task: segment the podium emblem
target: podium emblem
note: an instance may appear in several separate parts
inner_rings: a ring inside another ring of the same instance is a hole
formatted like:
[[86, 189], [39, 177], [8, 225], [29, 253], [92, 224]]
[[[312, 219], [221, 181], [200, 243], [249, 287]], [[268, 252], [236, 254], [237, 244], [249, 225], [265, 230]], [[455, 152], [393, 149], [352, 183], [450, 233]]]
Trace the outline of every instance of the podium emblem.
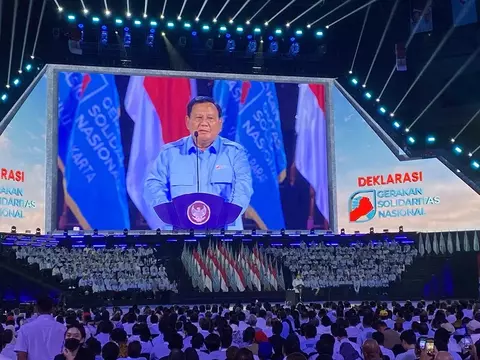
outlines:
[[210, 207], [205, 203], [202, 201], [194, 201], [187, 209], [187, 216], [190, 221], [195, 225], [202, 225], [206, 223], [210, 219], [211, 213]]

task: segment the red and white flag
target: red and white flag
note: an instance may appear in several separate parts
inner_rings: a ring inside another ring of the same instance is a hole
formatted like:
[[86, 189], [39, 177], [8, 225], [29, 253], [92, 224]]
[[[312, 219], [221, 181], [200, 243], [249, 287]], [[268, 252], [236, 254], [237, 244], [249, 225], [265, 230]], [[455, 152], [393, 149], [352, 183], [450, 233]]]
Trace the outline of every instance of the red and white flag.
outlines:
[[297, 109], [296, 122], [296, 132], [297, 136], [295, 156], [295, 165], [297, 169], [308, 182], [315, 191], [315, 202], [318, 209], [328, 223], [329, 219], [328, 175], [327, 156], [327, 133], [325, 103], [325, 85], [321, 84], [300, 84]]
[[144, 181], [151, 164], [157, 157], [163, 145], [189, 135], [185, 123], [186, 107], [191, 98], [196, 96], [195, 82], [185, 78], [155, 77], [131, 76], [129, 82], [124, 104], [126, 111], [135, 124], [131, 146], [126, 182], [128, 194], [151, 228], [164, 228], [165, 224], [159, 219], [155, 212], [143, 199]]

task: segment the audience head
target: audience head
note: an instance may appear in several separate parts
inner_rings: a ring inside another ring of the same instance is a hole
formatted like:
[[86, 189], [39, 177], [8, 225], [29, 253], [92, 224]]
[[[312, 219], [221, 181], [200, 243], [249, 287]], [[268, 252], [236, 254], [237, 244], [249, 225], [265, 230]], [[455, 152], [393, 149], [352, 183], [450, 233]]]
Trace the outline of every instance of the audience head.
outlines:
[[103, 359], [104, 360], [116, 360], [118, 359], [120, 350], [118, 345], [113, 342], [109, 342], [103, 346], [101, 354]]

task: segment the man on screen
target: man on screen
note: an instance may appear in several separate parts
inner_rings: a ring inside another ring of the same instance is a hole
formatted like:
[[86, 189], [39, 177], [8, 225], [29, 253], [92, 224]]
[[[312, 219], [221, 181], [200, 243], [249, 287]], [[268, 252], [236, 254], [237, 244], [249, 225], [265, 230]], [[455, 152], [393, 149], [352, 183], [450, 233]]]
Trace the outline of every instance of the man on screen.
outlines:
[[[191, 135], [165, 145], [154, 162], [145, 180], [145, 199], [152, 207], [168, 202], [180, 195], [197, 192], [197, 186], [200, 193], [208, 193], [220, 196], [227, 201], [240, 206], [243, 214], [248, 206], [253, 192], [250, 166], [244, 148], [239, 144], [219, 136], [222, 126], [222, 110], [211, 97], [198, 96], [190, 101], [187, 107], [186, 125]], [[234, 223], [230, 225], [227, 229], [239, 230], [243, 229], [241, 214]], [[198, 154], [198, 185], [197, 182], [197, 150]]]

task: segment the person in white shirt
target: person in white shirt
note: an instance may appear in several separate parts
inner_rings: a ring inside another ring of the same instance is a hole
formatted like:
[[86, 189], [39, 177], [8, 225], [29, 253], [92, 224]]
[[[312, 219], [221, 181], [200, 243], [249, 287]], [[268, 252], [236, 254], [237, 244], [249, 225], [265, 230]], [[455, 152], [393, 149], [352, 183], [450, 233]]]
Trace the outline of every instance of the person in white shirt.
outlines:
[[216, 334], [209, 334], [205, 339], [205, 346], [208, 352], [208, 358], [211, 360], [225, 360], [226, 358], [226, 351], [224, 351], [220, 350], [221, 346], [221, 342], [220, 337]]
[[39, 316], [33, 321], [22, 326], [18, 334], [18, 337], [14, 348], [17, 353], [17, 360], [51, 360], [63, 351], [64, 336], [66, 331], [66, 327], [55, 320], [52, 315], [53, 309], [53, 301], [49, 298], [42, 298], [38, 300], [36, 305]]
[[297, 302], [301, 301], [302, 297], [302, 291], [304, 284], [302, 277], [300, 273], [298, 273], [296, 277], [292, 282], [292, 286], [295, 292], [295, 297], [296, 302]]
[[3, 332], [0, 340], [3, 347], [0, 354], [11, 360], [15, 360], [17, 359], [17, 355], [14, 350], [14, 348], [15, 344], [11, 341], [13, 341], [14, 337], [12, 330], [8, 329], [7, 329], [3, 331]]
[[171, 351], [176, 350], [182, 350], [183, 346], [183, 340], [182, 336], [177, 333], [172, 333], [169, 337], [168, 347], [166, 344], [154, 344], [154, 346], [151, 353], [150, 360], [158, 360], [164, 357], [168, 357]]
[[346, 330], [343, 328], [338, 328], [336, 332], [337, 340], [337, 341], [334, 346], [334, 355], [336, 354], [340, 354], [340, 350], [341, 346], [343, 343], [347, 343], [351, 344], [354, 350], [361, 356], [362, 352], [360, 346], [353, 342], [352, 342], [348, 339]]
[[378, 344], [380, 348], [382, 355], [388, 357], [389, 360], [395, 360], [395, 356], [392, 350], [389, 349], [384, 347], [384, 338], [385, 340], [383, 333], [377, 331], [372, 334], [372, 339], [376, 341], [377, 341]]
[[395, 360], [415, 360], [416, 358], [415, 350], [416, 344], [416, 338], [415, 333], [411, 330], [406, 330], [400, 335], [400, 339], [405, 352], [397, 355]]
[[300, 348], [303, 353], [307, 354], [308, 358], [310, 354], [316, 353], [317, 334], [317, 330], [315, 326], [312, 324], [306, 323], [308, 324], [303, 325], [304, 338], [300, 340]]

